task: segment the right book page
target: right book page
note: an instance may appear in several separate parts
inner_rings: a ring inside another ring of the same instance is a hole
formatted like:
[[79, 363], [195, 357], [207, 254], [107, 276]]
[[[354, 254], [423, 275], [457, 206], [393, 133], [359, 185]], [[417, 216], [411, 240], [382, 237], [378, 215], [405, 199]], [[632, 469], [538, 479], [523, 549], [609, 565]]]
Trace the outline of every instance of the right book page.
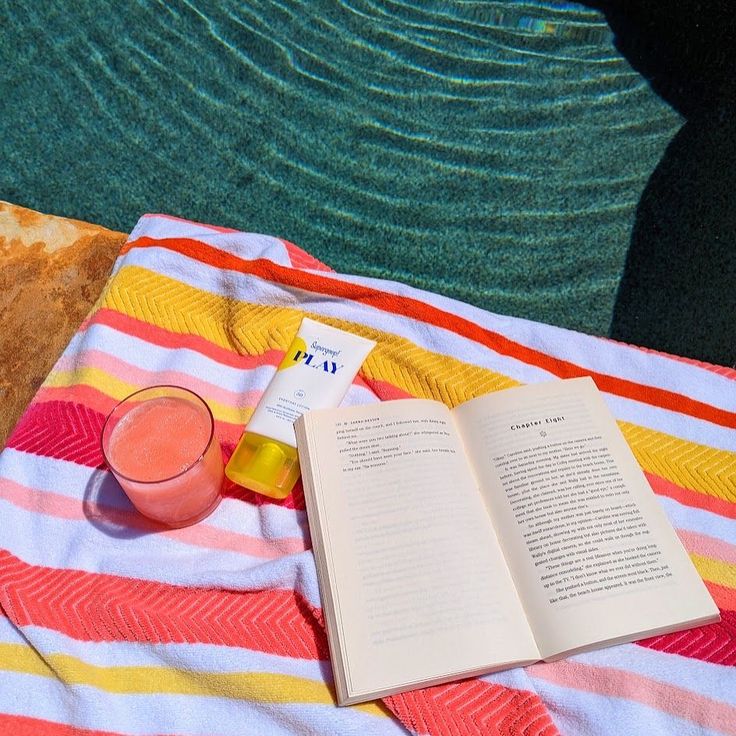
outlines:
[[593, 380], [588, 377], [531, 385], [479, 397], [457, 407], [453, 412], [543, 658], [549, 660], [587, 649], [660, 634], [718, 620], [718, 610], [665, 515]]

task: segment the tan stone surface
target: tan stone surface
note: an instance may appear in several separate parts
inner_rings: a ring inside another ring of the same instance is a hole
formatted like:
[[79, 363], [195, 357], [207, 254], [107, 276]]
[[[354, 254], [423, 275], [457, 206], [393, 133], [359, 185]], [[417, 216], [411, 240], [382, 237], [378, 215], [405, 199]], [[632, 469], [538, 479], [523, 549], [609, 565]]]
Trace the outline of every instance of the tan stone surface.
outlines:
[[92, 224], [37, 212], [5, 202], [0, 201], [0, 448], [4, 445], [11, 430], [61, 353], [99, 296], [126, 235]]

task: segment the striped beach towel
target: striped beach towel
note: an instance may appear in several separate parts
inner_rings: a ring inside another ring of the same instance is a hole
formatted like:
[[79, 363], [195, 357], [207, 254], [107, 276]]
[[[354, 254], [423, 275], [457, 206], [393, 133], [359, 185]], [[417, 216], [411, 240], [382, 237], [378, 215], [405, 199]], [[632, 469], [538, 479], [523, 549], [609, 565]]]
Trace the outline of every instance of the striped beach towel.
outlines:
[[[570, 734], [736, 734], [736, 371], [677, 358], [533, 322], [501, 316], [400, 284], [334, 273], [296, 246], [277, 238], [231, 231], [157, 215], [142, 216], [124, 247], [101, 296], [17, 424], [0, 459], [0, 734], [361, 734]], [[184, 529], [163, 531], [135, 512], [102, 462], [99, 437], [104, 417], [120, 398], [143, 386], [169, 382], [193, 389], [208, 401], [225, 454], [230, 453], [304, 315], [376, 340], [376, 345], [344, 401], [360, 404], [405, 396], [433, 397], [453, 406], [481, 393], [556, 377], [593, 376], [677, 532], [722, 612], [720, 624], [400, 695], [356, 707], [336, 708], [319, 594], [300, 484], [286, 501], [275, 501], [228, 484], [220, 507], [202, 523]]]

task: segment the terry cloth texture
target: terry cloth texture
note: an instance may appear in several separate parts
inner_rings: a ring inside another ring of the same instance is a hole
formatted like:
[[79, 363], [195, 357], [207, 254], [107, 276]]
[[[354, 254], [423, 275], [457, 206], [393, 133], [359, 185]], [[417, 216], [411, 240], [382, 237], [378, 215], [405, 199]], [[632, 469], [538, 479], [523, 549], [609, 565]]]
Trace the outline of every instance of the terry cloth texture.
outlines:
[[[736, 734], [736, 372], [524, 320], [508, 318], [400, 284], [334, 273], [292, 244], [267, 236], [234, 232], [157, 215], [143, 216], [124, 246], [102, 294], [15, 427], [0, 458], [0, 729], [3, 733], [78, 734], [402, 734], [566, 734]], [[203, 395], [214, 413], [218, 438], [229, 455], [304, 315], [373, 339], [378, 342], [344, 400], [351, 405], [409, 396], [437, 398], [452, 406], [476, 395], [520, 384], [588, 374], [594, 378], [660, 501], [722, 612], [719, 624], [484, 677], [421, 690], [362, 706], [339, 708], [334, 704], [328, 651], [301, 487], [280, 503], [227, 484], [223, 502], [206, 521], [181, 530], [162, 530], [135, 512], [104, 465], [99, 438], [104, 417], [123, 396], [145, 385], [176, 382]]]

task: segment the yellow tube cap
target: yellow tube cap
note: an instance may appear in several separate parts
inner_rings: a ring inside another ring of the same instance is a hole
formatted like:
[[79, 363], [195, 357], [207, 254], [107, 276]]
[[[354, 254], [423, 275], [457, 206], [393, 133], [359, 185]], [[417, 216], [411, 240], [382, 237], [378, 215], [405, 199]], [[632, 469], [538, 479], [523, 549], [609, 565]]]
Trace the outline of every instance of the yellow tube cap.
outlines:
[[224, 470], [228, 478], [241, 486], [273, 498], [282, 499], [290, 494], [299, 476], [300, 471], [296, 449], [278, 441], [258, 434], [245, 432]]

